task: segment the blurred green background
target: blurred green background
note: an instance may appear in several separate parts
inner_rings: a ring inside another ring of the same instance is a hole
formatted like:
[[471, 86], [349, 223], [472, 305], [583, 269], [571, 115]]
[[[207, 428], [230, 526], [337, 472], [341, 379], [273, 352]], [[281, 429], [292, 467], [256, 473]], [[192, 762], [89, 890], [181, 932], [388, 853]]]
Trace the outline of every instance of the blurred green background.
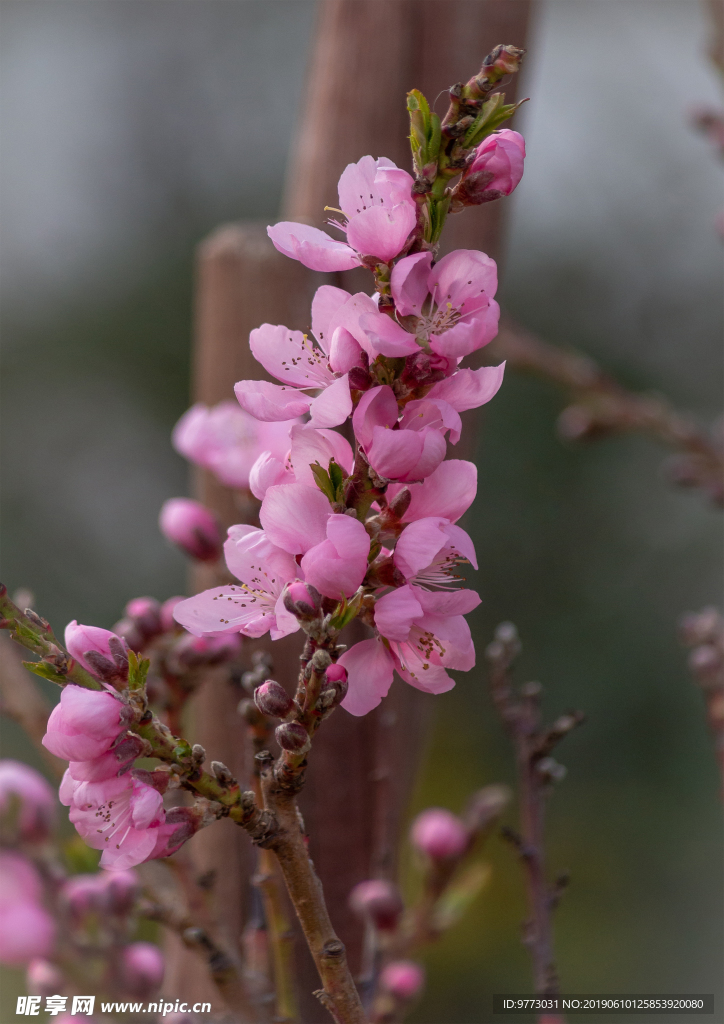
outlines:
[[[34, 591], [37, 609], [61, 627], [70, 618], [110, 627], [128, 598], [147, 593], [162, 599], [184, 589], [186, 563], [157, 533], [160, 502], [185, 490], [188, 471], [170, 447], [169, 430], [188, 404], [194, 246], [223, 219], [275, 218], [314, 19], [312, 0], [139, 0], [4, 0], [1, 10], [3, 446], [2, 580]], [[557, 916], [558, 961], [565, 992], [715, 992], [721, 1009], [722, 919], [721, 821], [715, 765], [699, 693], [690, 681], [675, 630], [681, 612], [721, 601], [721, 519], [700, 495], [673, 490], [661, 476], [662, 449], [644, 438], [612, 438], [584, 447], [563, 445], [553, 433], [562, 398], [547, 384], [511, 375], [485, 415], [479, 446], [480, 492], [468, 525], [479, 549], [482, 605], [472, 618], [480, 648], [501, 619], [515, 620], [525, 643], [519, 678], [543, 681], [548, 713], [582, 707], [588, 722], [559, 749], [569, 774], [550, 800], [550, 871], [570, 870], [573, 880]], [[690, 129], [687, 112], [698, 102], [722, 103], [716, 75], [706, 62], [707, 12], [695, 0], [550, 0], [537, 4], [522, 95], [532, 96], [515, 126], [527, 135], [527, 172], [514, 198], [501, 301], [522, 323], [555, 342], [589, 351], [632, 387], [661, 391], [705, 421], [717, 414], [721, 399], [721, 243], [713, 223], [722, 200], [720, 170], [706, 141]], [[463, 924], [426, 956], [431, 987], [412, 1019], [423, 1024], [486, 1024], [492, 992], [530, 991], [530, 969], [518, 932], [524, 913], [520, 868], [508, 846], [495, 837], [485, 851], [494, 868], [491, 883]], [[436, 701], [437, 721], [413, 809], [437, 803], [458, 810], [475, 787], [512, 778], [511, 751], [492, 710], [483, 673], [474, 671]], [[12, 725], [2, 722], [2, 756], [38, 761]], [[0, 999], [1, 1024], [14, 1018], [18, 976], [6, 971]]]

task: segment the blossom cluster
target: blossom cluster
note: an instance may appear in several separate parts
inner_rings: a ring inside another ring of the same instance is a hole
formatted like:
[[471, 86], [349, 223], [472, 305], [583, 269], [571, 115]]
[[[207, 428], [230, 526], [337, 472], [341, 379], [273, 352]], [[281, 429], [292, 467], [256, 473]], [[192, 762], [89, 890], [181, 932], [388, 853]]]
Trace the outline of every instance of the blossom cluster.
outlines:
[[[0, 851], [0, 964], [26, 968], [28, 990], [32, 996], [49, 997], [63, 1007], [74, 985], [85, 980], [93, 989], [145, 1000], [160, 987], [165, 968], [162, 953], [153, 943], [129, 941], [136, 928], [136, 912], [142, 885], [133, 870], [100, 871], [94, 874], [67, 875], [53, 841], [57, 796], [47, 781], [33, 768], [10, 759], [0, 761], [0, 818], [2, 822], [2, 847]], [[109, 711], [111, 695], [98, 693], [88, 727], [83, 730], [86, 745], [100, 739], [113, 716]], [[65, 700], [65, 742], [73, 735], [69, 709], [75, 698]], [[71, 685], [63, 694], [88, 693]]]
[[[176, 426], [176, 448], [235, 486], [248, 488], [261, 503], [258, 525], [232, 525], [222, 549], [232, 581], [175, 604], [173, 616], [189, 632], [202, 638], [235, 634], [280, 638], [299, 629], [302, 618], [288, 589], [301, 581], [320, 597], [315, 614], [332, 622], [358, 614], [375, 633], [340, 655], [350, 686], [341, 705], [354, 715], [366, 715], [387, 694], [395, 671], [408, 683], [429, 693], [442, 693], [455, 685], [447, 670], [469, 670], [476, 658], [466, 616], [481, 600], [456, 573], [462, 563], [477, 567], [473, 541], [456, 523], [474, 500], [478, 480], [474, 464], [445, 456], [461, 437], [461, 413], [489, 402], [502, 384], [504, 365], [464, 369], [460, 363], [495, 337], [499, 317], [496, 263], [481, 251], [457, 250], [436, 261], [433, 249], [420, 242], [414, 179], [387, 159], [367, 156], [346, 168], [339, 181], [340, 221], [329, 222], [347, 236], [344, 242], [310, 226], [287, 222], [267, 229], [276, 249], [318, 271], [340, 271], [363, 265], [374, 271], [378, 289], [374, 296], [324, 284], [313, 296], [310, 333], [266, 323], [250, 333], [251, 352], [277, 383], [244, 379], [234, 387], [240, 411], [225, 403], [214, 410], [195, 405]], [[474, 153], [459, 186], [467, 182], [463, 205], [509, 194], [522, 175], [524, 145], [518, 133], [504, 130], [487, 137]]]

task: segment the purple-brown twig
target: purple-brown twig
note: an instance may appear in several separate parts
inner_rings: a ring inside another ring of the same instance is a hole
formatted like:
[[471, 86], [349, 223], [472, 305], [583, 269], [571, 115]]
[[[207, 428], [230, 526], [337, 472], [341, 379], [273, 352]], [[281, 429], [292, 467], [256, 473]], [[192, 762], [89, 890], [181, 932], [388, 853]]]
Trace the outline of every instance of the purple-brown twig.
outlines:
[[[557, 743], [583, 720], [582, 712], [573, 712], [560, 716], [549, 728], [542, 727], [540, 701], [542, 689], [539, 683], [526, 683], [517, 694], [512, 686], [511, 667], [520, 650], [517, 632], [512, 623], [503, 623], [496, 629], [495, 638], [485, 651], [489, 663], [492, 696], [503, 722], [513, 741], [516, 758], [520, 820], [520, 830], [505, 829], [503, 834], [517, 849], [526, 873], [527, 893], [530, 916], [525, 925], [523, 941], [531, 952], [536, 995], [556, 995], [560, 990], [554, 954], [552, 916], [567, 882], [567, 876], [562, 875], [551, 885], [546, 878], [544, 834], [545, 799], [552, 784], [563, 777], [565, 770], [550, 755]], [[547, 1017], [549, 1024], [564, 1019]]]

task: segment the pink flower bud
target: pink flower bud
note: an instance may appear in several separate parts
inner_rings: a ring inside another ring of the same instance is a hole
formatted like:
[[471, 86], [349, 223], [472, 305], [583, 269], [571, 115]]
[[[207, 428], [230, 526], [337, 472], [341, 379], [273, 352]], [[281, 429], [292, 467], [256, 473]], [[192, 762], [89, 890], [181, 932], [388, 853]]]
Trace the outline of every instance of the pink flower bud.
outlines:
[[13, 760], [1, 760], [0, 765], [0, 815], [4, 816], [12, 810], [14, 801], [18, 800], [18, 815], [15, 823], [17, 831], [16, 838], [26, 842], [41, 842], [49, 838], [55, 819], [56, 796], [49, 784], [40, 773], [26, 765]]
[[76, 925], [82, 924], [91, 914], [104, 916], [108, 909], [109, 898], [106, 881], [107, 877], [103, 871], [96, 874], [81, 874], [73, 876], [64, 882], [60, 891], [60, 898], [61, 904], [66, 910], [72, 922]]
[[334, 690], [334, 705], [340, 703], [346, 695], [348, 690], [348, 675], [346, 669], [340, 663], [335, 663], [327, 667], [325, 674], [325, 681], [323, 685], [323, 690]]
[[174, 632], [180, 629], [179, 625], [173, 617], [173, 611], [177, 604], [186, 599], [180, 596], [175, 596], [168, 599], [161, 605], [160, 612], [160, 619], [161, 627], [164, 632]]
[[234, 658], [241, 652], [242, 642], [241, 634], [231, 633], [221, 636], [197, 637], [190, 634], [186, 634], [180, 637], [174, 645], [168, 656], [168, 664], [171, 671], [181, 674], [189, 669], [209, 665], [221, 664]]
[[394, 883], [382, 880], [370, 880], [359, 883], [350, 893], [349, 904], [352, 910], [361, 916], [368, 917], [379, 930], [386, 931], [391, 931], [395, 929], [404, 907], [400, 892]]
[[163, 979], [165, 966], [163, 956], [159, 948], [151, 943], [143, 942], [136, 942], [127, 946], [121, 951], [119, 971], [125, 992], [138, 999], [146, 999], [158, 989]]
[[108, 692], [91, 691], [72, 684], [62, 690], [60, 702], [53, 710], [48, 721], [47, 731], [42, 741], [43, 745], [55, 755], [70, 761], [85, 761], [98, 757], [110, 749], [120, 732], [124, 731], [124, 723], [128, 717], [128, 708], [115, 696]]
[[149, 597], [141, 597], [130, 600], [124, 610], [125, 616], [133, 622], [145, 637], [149, 639], [161, 632], [160, 605], [158, 601]]
[[30, 994], [45, 997], [60, 992], [64, 982], [62, 974], [56, 966], [47, 960], [40, 958], [34, 958], [28, 966], [26, 974], [26, 984]]
[[261, 712], [269, 717], [284, 718], [291, 712], [294, 706], [293, 702], [284, 689], [279, 683], [273, 680], [267, 680], [254, 691], [254, 701]]
[[410, 961], [393, 961], [384, 968], [380, 975], [380, 986], [395, 998], [401, 1001], [410, 1001], [420, 994], [424, 985], [425, 976], [423, 968], [417, 963]]
[[316, 588], [299, 580], [295, 580], [288, 584], [284, 592], [284, 605], [289, 612], [299, 618], [308, 619], [315, 618], [321, 609], [321, 595]]
[[191, 807], [175, 807], [165, 812], [165, 822], [158, 828], [156, 844], [148, 859], [156, 859], [170, 856], [195, 834], [202, 825], [202, 812]]
[[113, 625], [113, 632], [123, 640], [131, 650], [138, 653], [143, 650], [146, 640], [146, 636], [138, 627], [137, 623], [133, 620], [128, 618], [123, 618]]
[[464, 205], [476, 205], [510, 195], [520, 181], [523, 174], [525, 153], [525, 145], [523, 137], [517, 132], [505, 128], [487, 137], [477, 148], [473, 162], [454, 191], [454, 199], [459, 200]]
[[199, 502], [184, 498], [173, 498], [166, 501], [162, 507], [159, 518], [160, 529], [164, 536], [192, 557], [200, 561], [215, 561], [220, 557], [222, 549], [221, 533], [215, 516]]
[[414, 846], [434, 860], [448, 860], [460, 856], [467, 847], [469, 840], [468, 832], [462, 821], [448, 810], [440, 808], [431, 808], [419, 814], [412, 825], [410, 837]]
[[140, 881], [134, 870], [113, 870], [102, 873], [109, 912], [120, 917], [128, 915], [134, 908], [141, 891]]
[[306, 729], [299, 722], [291, 722], [279, 725], [275, 731], [276, 739], [280, 746], [285, 750], [296, 752], [300, 751], [309, 743], [309, 737]]
[[112, 684], [126, 684], [128, 677], [127, 644], [113, 632], [97, 627], [81, 625], [74, 620], [65, 627], [65, 644], [71, 656], [92, 674], [104, 682]]

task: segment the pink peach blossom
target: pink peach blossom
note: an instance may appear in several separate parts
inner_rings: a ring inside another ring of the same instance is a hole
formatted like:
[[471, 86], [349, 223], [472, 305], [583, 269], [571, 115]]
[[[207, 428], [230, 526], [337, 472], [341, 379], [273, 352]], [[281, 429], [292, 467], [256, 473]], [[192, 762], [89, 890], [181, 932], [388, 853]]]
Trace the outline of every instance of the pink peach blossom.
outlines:
[[355, 164], [348, 164], [339, 181], [339, 203], [346, 222], [330, 221], [346, 233], [347, 243], [335, 240], [319, 229], [293, 222], [282, 222], [268, 228], [268, 234], [276, 248], [286, 255], [298, 260], [311, 269], [321, 271], [346, 271], [362, 264], [365, 256], [388, 263], [401, 252], [416, 223], [416, 206], [411, 194], [413, 178], [385, 158], [374, 159], [366, 155]]
[[191, 461], [210, 470], [227, 486], [240, 489], [248, 487], [250, 470], [261, 452], [268, 451], [275, 457], [283, 460], [289, 448], [289, 430], [298, 420], [292, 419], [271, 423], [261, 422], [233, 401], [224, 401], [210, 408], [199, 402], [191, 407], [176, 424], [172, 436], [173, 444], [177, 451]]
[[345, 652], [339, 660], [349, 673], [349, 690], [341, 705], [354, 715], [364, 715], [377, 706], [389, 690], [394, 670], [408, 683], [426, 692], [443, 693], [455, 686], [446, 669], [470, 670], [475, 664], [475, 652], [468, 625], [463, 616], [479, 604], [480, 597], [470, 590], [429, 592], [406, 584], [377, 599], [375, 606], [375, 626], [380, 635], [379, 639], [362, 641]]
[[445, 357], [459, 359], [489, 343], [498, 331], [499, 308], [494, 298], [497, 287], [497, 272], [495, 262], [483, 253], [476, 250], [457, 250], [448, 254], [432, 267], [432, 252], [422, 252], [403, 258], [393, 267], [390, 284], [397, 316], [405, 318], [406, 328], [389, 316], [379, 312], [362, 314], [359, 321], [374, 351], [390, 357], [407, 356], [423, 349]]
[[165, 818], [161, 795], [154, 788], [127, 775], [96, 782], [77, 782], [66, 772], [60, 791], [61, 802], [70, 807], [69, 818], [87, 845], [103, 851], [100, 864], [103, 868], [127, 869], [147, 860], [153, 853], [158, 837], [158, 830]]
[[0, 760], [0, 815], [5, 814], [17, 799], [17, 835], [23, 842], [41, 842], [49, 838], [54, 823], [56, 810], [56, 798], [55, 793], [46, 780], [40, 773], [27, 765], [10, 759]]
[[110, 749], [128, 720], [128, 709], [117, 697], [108, 692], [93, 691], [71, 684], [62, 689], [60, 701], [49, 716], [46, 734], [41, 742], [52, 753], [59, 757], [74, 761], [83, 761], [98, 757]]
[[290, 432], [291, 448], [287, 457], [283, 462], [266, 452], [262, 454], [252, 468], [250, 475], [250, 489], [259, 500], [263, 500], [270, 486], [300, 482], [316, 488], [315, 478], [310, 467], [316, 461], [327, 471], [332, 458], [347, 474], [351, 472], [354, 460], [354, 454], [348, 441], [336, 431], [305, 426], [294, 426]]
[[[180, 602], [174, 608], [174, 619], [195, 636], [218, 635], [228, 632], [239, 632], [246, 636], [258, 637], [270, 630], [273, 640], [297, 630], [300, 623], [284, 608], [283, 593], [285, 585], [299, 576], [299, 569], [292, 555], [274, 542], [267, 531], [244, 525], [230, 527], [224, 550], [228, 570], [241, 582], [237, 584], [223, 584]], [[270, 487], [270, 492], [290, 490], [300, 485]], [[320, 491], [316, 492], [329, 510], [329, 504]]]
[[64, 635], [65, 645], [72, 657], [94, 676], [109, 684], [115, 683], [126, 684], [128, 672], [127, 643], [114, 632], [97, 627], [82, 625], [73, 620], [66, 626]]
[[[352, 410], [348, 379], [348, 371], [360, 362], [363, 345], [369, 348], [366, 336], [360, 329], [358, 321], [361, 312], [373, 312], [376, 308], [372, 299], [362, 294], [352, 295], [342, 289], [326, 285], [318, 289], [312, 303], [312, 337], [299, 331], [292, 331], [282, 325], [264, 324], [250, 333], [250, 347], [256, 359], [273, 376], [282, 382], [281, 386], [262, 381], [244, 380], [235, 384], [235, 394], [243, 410], [260, 420], [276, 421], [310, 413], [312, 427], [335, 427], [345, 420]], [[316, 397], [304, 393], [308, 391], [319, 391]], [[271, 452], [279, 461], [283, 461], [282, 455]]]
[[373, 469], [386, 480], [419, 481], [430, 475], [441, 464], [446, 452], [446, 443], [443, 431], [451, 429], [459, 436], [459, 415], [443, 401], [439, 405], [433, 402], [409, 403], [413, 407], [408, 414], [406, 409], [398, 426], [399, 409], [392, 387], [385, 385], [366, 392], [360, 400], [353, 416], [355, 435]]

